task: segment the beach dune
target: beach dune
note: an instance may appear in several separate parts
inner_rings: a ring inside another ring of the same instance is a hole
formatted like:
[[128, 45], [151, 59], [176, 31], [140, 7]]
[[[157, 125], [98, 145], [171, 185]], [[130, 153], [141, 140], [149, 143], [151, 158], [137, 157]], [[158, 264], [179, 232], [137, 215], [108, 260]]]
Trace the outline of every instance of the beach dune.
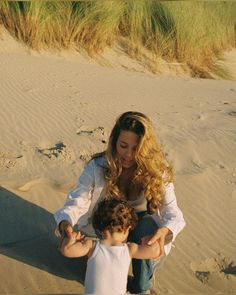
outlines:
[[185, 293], [214, 294], [225, 294], [236, 290], [236, 226], [236, 180], [235, 161], [236, 139], [235, 127], [236, 115], [236, 81], [197, 79], [193, 79], [187, 76], [155, 75], [138, 71], [128, 71], [121, 67], [103, 67], [97, 63], [84, 60], [75, 55], [71, 56], [34, 52], [17, 43], [9, 36], [2, 35], [0, 42], [0, 74], [1, 78], [0, 105], [0, 132], [1, 136], [0, 159], [0, 266], [0, 293], [83, 293], [83, 285], [86, 263], [86, 259], [68, 259], [61, 256], [57, 249], [57, 239], [54, 235], [55, 224], [53, 213], [63, 205], [67, 192], [73, 188], [82, 169], [92, 154], [105, 149], [110, 131], [116, 118], [124, 111], [133, 110], [140, 111], [150, 116], [156, 128], [157, 135], [174, 167], [175, 173], [175, 186], [178, 203], [184, 214], [187, 225], [183, 232], [179, 235], [169, 256], [162, 268], [156, 271], [153, 289], [162, 294], [181, 294]]

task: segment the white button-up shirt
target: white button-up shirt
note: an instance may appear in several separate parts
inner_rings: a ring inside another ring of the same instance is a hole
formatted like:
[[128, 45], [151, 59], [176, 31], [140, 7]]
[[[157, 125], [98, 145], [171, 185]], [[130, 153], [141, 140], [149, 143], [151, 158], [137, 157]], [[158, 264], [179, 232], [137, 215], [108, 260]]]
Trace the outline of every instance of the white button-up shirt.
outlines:
[[[55, 219], [58, 225], [63, 220], [67, 220], [73, 226], [78, 223], [82, 228], [87, 226], [87, 231], [90, 227], [91, 231], [93, 227], [88, 226], [91, 220], [93, 210], [95, 205], [102, 196], [102, 192], [105, 186], [104, 169], [106, 162], [105, 157], [99, 157], [91, 160], [84, 169], [78, 180], [76, 188], [68, 194], [64, 207], [58, 210], [54, 215]], [[150, 216], [156, 221], [158, 227], [167, 227], [173, 234], [172, 241], [165, 246], [165, 254], [167, 255], [171, 248], [171, 244], [175, 239], [177, 235], [185, 226], [183, 215], [177, 204], [173, 183], [168, 183], [166, 187], [162, 205], [158, 208], [157, 212]], [[88, 234], [92, 234], [92, 232], [88, 232]]]

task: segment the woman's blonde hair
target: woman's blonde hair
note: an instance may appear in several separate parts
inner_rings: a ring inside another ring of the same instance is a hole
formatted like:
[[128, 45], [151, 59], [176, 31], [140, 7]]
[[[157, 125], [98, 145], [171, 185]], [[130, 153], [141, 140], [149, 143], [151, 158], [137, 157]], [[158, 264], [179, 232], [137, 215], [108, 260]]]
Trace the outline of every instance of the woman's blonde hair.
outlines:
[[172, 168], [166, 160], [161, 146], [157, 141], [153, 128], [152, 122], [144, 113], [130, 111], [122, 114], [117, 120], [112, 130], [109, 138], [108, 147], [105, 153], [107, 161], [107, 168], [105, 169], [106, 189], [106, 193], [107, 197], [115, 196], [118, 197], [123, 197], [118, 185], [118, 180], [122, 170], [122, 166], [119, 159], [116, 155], [116, 146], [117, 140], [122, 130], [131, 131], [138, 135], [139, 139], [139, 143], [136, 150], [135, 158], [137, 166], [134, 175], [133, 184], [141, 186], [144, 191], [144, 194], [147, 200], [147, 209], [149, 213], [154, 213], [159, 205], [161, 205], [165, 190], [165, 185], [168, 183], [173, 181], [173, 177]]

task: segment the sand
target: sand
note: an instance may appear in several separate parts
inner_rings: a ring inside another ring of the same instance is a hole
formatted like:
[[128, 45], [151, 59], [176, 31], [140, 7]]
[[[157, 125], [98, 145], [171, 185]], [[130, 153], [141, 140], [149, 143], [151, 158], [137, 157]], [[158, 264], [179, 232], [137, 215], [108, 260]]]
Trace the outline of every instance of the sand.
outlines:
[[[102, 66], [98, 63], [72, 53], [58, 54], [33, 52], [18, 43], [5, 33], [0, 36], [0, 73], [1, 77], [0, 96], [0, 132], [1, 136], [0, 157], [0, 283], [0, 293], [83, 293], [83, 283], [86, 259], [67, 259], [61, 256], [57, 250], [57, 240], [53, 233], [55, 224], [52, 213], [63, 205], [67, 192], [74, 186], [81, 171], [91, 154], [105, 149], [109, 133], [117, 116], [128, 110], [141, 111], [150, 116], [156, 128], [156, 133], [175, 168], [176, 180], [175, 184], [178, 203], [184, 214], [187, 226], [177, 239], [175, 245], [162, 268], [156, 271], [153, 289], [161, 294], [227, 294], [236, 290], [236, 159], [235, 155], [236, 145], [236, 81], [193, 79], [187, 76], [170, 75], [170, 71], [163, 75], [153, 75], [139, 68], [139, 64], [134, 61], [113, 56], [114, 64], [109, 67]], [[235, 50], [227, 61], [230, 68], [235, 72]]]

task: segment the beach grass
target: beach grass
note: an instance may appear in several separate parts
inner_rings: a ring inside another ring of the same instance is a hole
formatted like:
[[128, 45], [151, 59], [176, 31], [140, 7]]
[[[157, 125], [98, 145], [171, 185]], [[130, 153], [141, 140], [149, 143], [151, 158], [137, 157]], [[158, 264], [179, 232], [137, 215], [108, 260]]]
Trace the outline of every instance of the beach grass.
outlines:
[[150, 70], [155, 72], [158, 67], [158, 58], [162, 58], [167, 62], [175, 61], [186, 66], [190, 69], [193, 76], [202, 77], [211, 77], [212, 72], [225, 78], [226, 72], [217, 66], [216, 61], [225, 50], [235, 47], [236, 33], [236, 3], [232, 1], [219, 2], [215, 1], [194, 1], [120, 0], [109, 1], [107, 0], [79, 1], [7, 1], [3, 0], [0, 4], [0, 22], [14, 37], [28, 46], [36, 50], [51, 48], [63, 49], [74, 48], [87, 51], [89, 55], [95, 55], [101, 53], [107, 47], [112, 47], [118, 45], [131, 57], [135, 59], [149, 60]]

